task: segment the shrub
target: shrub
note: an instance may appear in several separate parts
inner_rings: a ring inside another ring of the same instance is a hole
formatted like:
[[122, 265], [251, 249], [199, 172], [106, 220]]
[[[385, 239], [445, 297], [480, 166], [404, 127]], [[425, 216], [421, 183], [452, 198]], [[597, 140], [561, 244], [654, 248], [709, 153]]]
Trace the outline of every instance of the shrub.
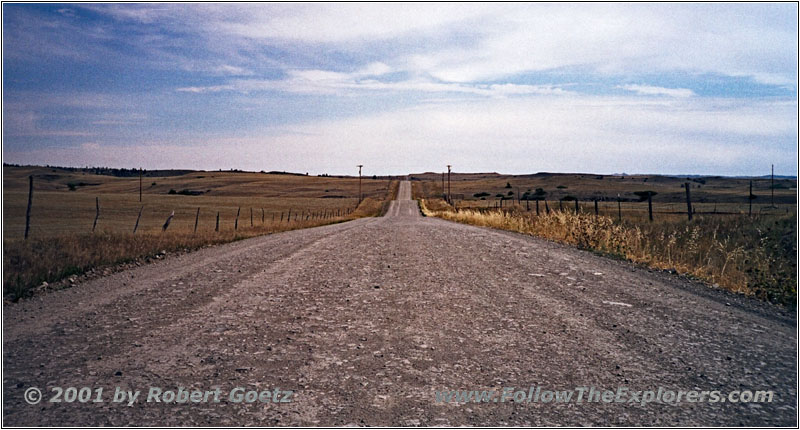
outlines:
[[646, 201], [648, 198], [654, 196], [658, 194], [657, 192], [651, 191], [647, 190], [649, 191], [638, 191], [633, 193], [638, 196], [640, 202]]

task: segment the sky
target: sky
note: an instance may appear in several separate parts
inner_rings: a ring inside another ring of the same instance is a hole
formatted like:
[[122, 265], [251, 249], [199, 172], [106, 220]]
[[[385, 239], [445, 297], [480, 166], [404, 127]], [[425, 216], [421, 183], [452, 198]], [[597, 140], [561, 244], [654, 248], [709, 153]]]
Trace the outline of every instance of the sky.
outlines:
[[543, 172], [764, 175], [774, 163], [776, 174], [798, 174], [798, 5], [794, 3], [579, 3], [457, 4], [453, 3], [107, 4], [2, 4], [3, 83], [3, 159], [5, 163], [119, 167], [266, 170], [355, 175], [361, 163], [365, 175], [441, 171], [450, 163], [456, 172], [497, 172], [515, 174]]

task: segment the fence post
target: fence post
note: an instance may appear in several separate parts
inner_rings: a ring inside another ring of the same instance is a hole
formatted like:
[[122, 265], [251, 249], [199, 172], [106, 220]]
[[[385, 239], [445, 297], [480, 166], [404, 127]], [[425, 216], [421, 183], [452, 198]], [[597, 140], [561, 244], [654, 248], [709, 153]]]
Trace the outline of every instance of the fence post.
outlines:
[[539, 202], [538, 198], [535, 202], [536, 210], [536, 214], [537, 216], [540, 215]]
[[563, 204], [561, 199], [558, 200], [559, 204], [559, 211], [563, 211]]
[[29, 191], [27, 208], [26, 213], [26, 222], [25, 227], [24, 238], [26, 241], [29, 235], [30, 217], [32, 204], [33, 188], [33, 177], [31, 174], [29, 177]]
[[577, 215], [580, 211], [579, 206], [579, 202], [577, 198], [575, 200], [575, 212]]
[[620, 222], [622, 220], [621, 207], [621, 200], [618, 196], [617, 203], [618, 201], [618, 216]]
[[652, 202], [652, 193], [648, 192], [648, 207], [649, 221], [653, 221]]
[[195, 223], [194, 226], [194, 233], [196, 233], [198, 227], [199, 217], [200, 207], [197, 208]]
[[752, 192], [752, 180], [750, 180], [749, 187], [750, 187], [748, 199], [749, 201], [749, 209], [748, 216], [752, 216], [752, 201], [753, 201], [755, 197]]
[[251, 206], [250, 211], [250, 219], [251, 227], [253, 227], [254, 226], [253, 221], [253, 211]]
[[219, 225], [220, 215], [219, 211], [217, 211], [216, 218], [215, 232], [219, 232]]
[[692, 219], [692, 209], [690, 195], [690, 185], [687, 181], [685, 184], [686, 199], [687, 207], [688, 220], [691, 221]]
[[92, 232], [94, 232], [96, 227], [97, 222], [100, 214], [99, 201], [99, 197], [96, 197], [96, 216], [93, 223]]
[[545, 206], [546, 214], [550, 214], [550, 210], [548, 204], [546, 200], [544, 200]]
[[594, 208], [595, 216], [598, 216], [599, 214], [598, 202], [596, 198], [594, 201]]
[[287, 221], [287, 223], [291, 221], [291, 207], [288, 212]]
[[173, 210], [167, 219], [165, 223], [162, 228], [162, 232], [166, 231], [171, 221], [174, 216], [174, 210]]
[[237, 210], [237, 212], [235, 220], [235, 224], [234, 229], [237, 230], [238, 230], [238, 221], [240, 213], [240, 207], [238, 207]]
[[265, 214], [263, 206], [261, 209], [262, 213], [261, 222], [262, 220], [262, 226], [265, 222]]
[[135, 234], [138, 228], [139, 223], [140, 219], [143, 209], [143, 204], [140, 208], [140, 210], [137, 217], [133, 231], [133, 234]]

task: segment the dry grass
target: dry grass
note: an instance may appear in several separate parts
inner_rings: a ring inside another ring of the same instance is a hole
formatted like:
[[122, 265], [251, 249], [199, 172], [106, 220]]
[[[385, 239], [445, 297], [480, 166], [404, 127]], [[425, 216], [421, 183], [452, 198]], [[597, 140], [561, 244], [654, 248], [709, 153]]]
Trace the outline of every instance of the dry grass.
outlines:
[[[398, 181], [363, 179], [363, 189], [365, 198], [357, 208], [358, 179], [246, 173], [199, 172], [173, 177], [144, 178], [145, 190], [154, 182], [159, 184], [144, 192], [143, 203], [138, 202], [138, 178], [119, 178], [40, 168], [9, 168], [4, 168], [4, 193], [3, 292], [14, 300], [28, 295], [32, 288], [44, 282], [51, 282], [98, 267], [108, 266], [154, 255], [159, 252], [197, 248], [270, 233], [317, 226], [380, 214], [385, 200], [397, 192]], [[27, 177], [30, 173], [36, 176], [30, 238], [23, 241], [25, 207], [27, 200]], [[168, 194], [169, 189], [212, 190], [198, 196]], [[91, 232], [95, 213], [95, 197], [99, 197], [101, 209], [96, 231]], [[89, 184], [71, 192], [65, 183], [79, 181]], [[175, 214], [167, 231], [162, 233], [163, 223], [173, 210]], [[144, 207], [136, 235], [133, 229], [139, 210]], [[200, 211], [197, 233], [194, 226], [198, 207]], [[218, 211], [220, 215], [220, 232], [215, 231]], [[241, 211], [237, 227], [235, 220], [237, 211]]]
[[[284, 215], [308, 212], [341, 211], [354, 208], [358, 201], [358, 179], [251, 173], [211, 172], [194, 172], [180, 176], [143, 178], [143, 200], [139, 202], [139, 178], [120, 178], [44, 168], [17, 168], [5, 166], [3, 172], [3, 238], [21, 238], [24, 234], [28, 175], [34, 175], [34, 190], [30, 238], [40, 238], [79, 234], [91, 232], [95, 213], [95, 197], [100, 199], [100, 217], [97, 224], [97, 232], [118, 233], [132, 232], [139, 210], [143, 207], [141, 220], [137, 232], [159, 232], [169, 214], [176, 211], [168, 231], [193, 232], [196, 211], [200, 207], [199, 231], [215, 231], [216, 213], [220, 212], [220, 229], [233, 231], [237, 210], [241, 209], [239, 227], [250, 226], [250, 210], [253, 209], [253, 226], [262, 225], [262, 210], [265, 225]], [[396, 182], [383, 179], [374, 180], [364, 178], [363, 193], [365, 197], [383, 201], [391, 184]], [[181, 190], [203, 191], [202, 195], [193, 196], [168, 193], [170, 189]], [[68, 183], [89, 185], [78, 186], [74, 192], [69, 190]]]
[[[613, 175], [540, 173], [533, 175], [506, 175], [493, 173], [477, 174], [452, 173], [450, 186], [454, 199], [460, 204], [479, 205], [484, 207], [488, 204], [494, 205], [498, 193], [507, 196], [510, 190], [514, 196], [542, 188], [551, 204], [566, 196], [574, 196], [583, 201], [590, 202], [596, 199], [614, 206], [618, 196], [624, 201], [630, 201], [633, 208], [633, 201], [638, 200], [637, 191], [651, 190], [659, 193], [652, 199], [657, 208], [663, 204], [675, 203], [679, 211], [684, 210], [685, 194], [684, 183], [690, 182], [692, 201], [703, 206], [702, 210], [712, 210], [715, 203], [736, 204], [736, 211], [747, 211], [750, 178], [717, 177], [688, 178], [648, 175], [620, 176]], [[797, 193], [797, 179], [775, 179], [775, 204], [784, 209], [794, 210]], [[418, 184], [421, 198], [442, 197], [441, 174], [430, 173], [412, 175], [413, 182]], [[771, 204], [770, 180], [765, 178], [753, 178], [754, 211], [758, 212]], [[474, 195], [479, 193], [488, 193], [484, 201]]]
[[428, 215], [469, 224], [525, 233], [618, 257], [660, 269], [668, 269], [690, 275], [733, 291], [755, 296], [761, 299], [788, 305], [796, 303], [797, 230], [794, 216], [749, 217], [745, 216], [701, 216], [690, 222], [684, 219], [658, 222], [625, 221], [619, 222], [610, 217], [556, 210], [539, 216], [522, 210], [502, 211], [461, 210], [457, 212], [431, 209], [427, 200], [422, 201], [423, 212]]

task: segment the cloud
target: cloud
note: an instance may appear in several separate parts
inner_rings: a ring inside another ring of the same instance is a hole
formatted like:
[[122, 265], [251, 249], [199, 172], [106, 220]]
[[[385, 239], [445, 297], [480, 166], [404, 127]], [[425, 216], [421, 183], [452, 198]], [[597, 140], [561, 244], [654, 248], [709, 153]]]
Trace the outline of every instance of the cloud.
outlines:
[[255, 74], [253, 71], [240, 67], [225, 64], [212, 69], [222, 75], [239, 76], [247, 76]]
[[195, 135], [158, 142], [147, 140], [124, 145], [100, 142], [100, 148], [63, 148], [52, 150], [10, 151], [8, 160], [18, 162], [35, 158], [51, 164], [75, 163], [117, 166], [146, 165], [156, 168], [190, 168], [213, 169], [234, 167], [255, 170], [287, 170], [317, 173], [350, 173], [355, 159], [366, 165], [371, 172], [399, 174], [413, 171], [436, 170], [450, 162], [459, 171], [496, 171], [518, 173], [542, 171], [686, 173], [725, 174], [753, 174], [773, 162], [784, 172], [796, 170], [797, 138], [796, 107], [793, 102], [753, 102], [743, 106], [740, 102], [721, 99], [707, 100], [696, 98], [672, 99], [629, 97], [544, 96], [535, 98], [494, 99], [428, 104], [395, 111], [244, 132], [238, 135]]
[[57, 12], [67, 17], [74, 17], [76, 16], [75, 11], [74, 9], [66, 8], [60, 8], [62, 9], [58, 9]]
[[790, 4], [645, 4], [623, 3], [582, 4], [546, 3], [510, 4], [402, 4], [343, 3], [337, 4], [296, 4], [90, 5], [82, 6], [124, 22], [146, 23], [190, 34], [208, 52], [238, 60], [235, 67], [273, 57], [264, 54], [264, 46], [294, 51], [298, 56], [282, 56], [286, 69], [309, 66], [293, 63], [297, 57], [313, 62], [312, 68], [325, 69], [334, 61], [328, 53], [332, 50], [361, 65], [383, 63], [394, 70], [445, 82], [472, 83], [494, 81], [522, 74], [576, 68], [598, 74], [707, 73], [729, 76], [747, 76], [760, 83], [796, 86], [797, 58], [797, 8]]
[[288, 77], [280, 80], [262, 80], [256, 79], [234, 80], [222, 85], [179, 87], [175, 91], [200, 94], [227, 91], [245, 93], [267, 91], [277, 91], [291, 93], [325, 95], [349, 95], [367, 92], [394, 93], [399, 92], [432, 93], [458, 93], [489, 97], [504, 97], [518, 95], [564, 95], [572, 93], [556, 85], [498, 84], [469, 84], [438, 82], [422, 79], [395, 81], [382, 81], [374, 77], [388, 73], [391, 69], [381, 63], [376, 63], [353, 73], [344, 73], [321, 70], [288, 70]]
[[678, 97], [682, 98], [695, 96], [695, 94], [692, 90], [683, 88], [667, 88], [655, 86], [641, 85], [622, 85], [617, 87], [628, 91], [632, 91], [642, 95], [663, 95], [673, 97]]

